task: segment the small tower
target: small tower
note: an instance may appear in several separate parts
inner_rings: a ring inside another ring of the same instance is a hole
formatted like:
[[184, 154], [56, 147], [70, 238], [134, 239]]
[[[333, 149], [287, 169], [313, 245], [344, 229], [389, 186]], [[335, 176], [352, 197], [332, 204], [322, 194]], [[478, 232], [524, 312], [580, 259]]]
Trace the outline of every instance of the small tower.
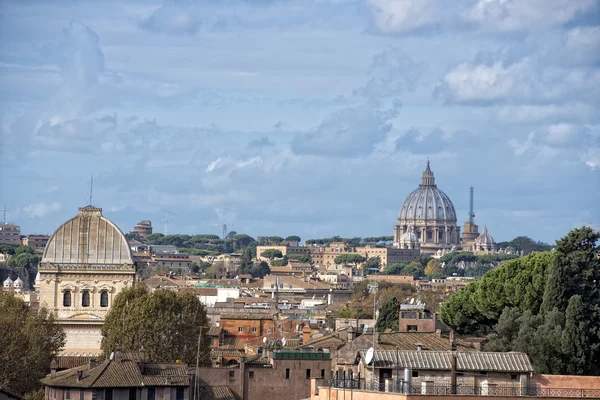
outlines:
[[23, 290], [23, 281], [19, 278], [21, 277], [17, 277], [13, 284], [13, 290], [18, 293], [21, 293]]
[[3, 282], [3, 285], [4, 289], [9, 290], [13, 290], [13, 287], [14, 283], [10, 276]]
[[474, 189], [472, 185], [470, 188], [470, 203], [468, 220], [464, 224], [462, 237], [463, 245], [463, 249], [470, 249], [473, 245], [475, 241], [480, 235], [478, 231], [478, 226], [474, 222], [475, 213], [474, 215]]

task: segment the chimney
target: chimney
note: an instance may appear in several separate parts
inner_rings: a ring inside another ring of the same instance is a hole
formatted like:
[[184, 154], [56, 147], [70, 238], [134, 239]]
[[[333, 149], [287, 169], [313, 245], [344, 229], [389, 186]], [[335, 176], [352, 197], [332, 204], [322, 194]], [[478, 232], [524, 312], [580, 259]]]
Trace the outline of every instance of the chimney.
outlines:
[[118, 363], [122, 362], [123, 356], [121, 349], [120, 348], [116, 350], [114, 354], [114, 361]]
[[423, 345], [420, 343], [418, 343], [417, 346], [417, 351], [422, 351], [423, 349]]
[[93, 369], [94, 368], [98, 365], [97, 360], [94, 358], [90, 358], [89, 363], [89, 370]]
[[145, 365], [145, 355], [146, 353], [144, 348], [143, 345], [142, 346], [139, 351], [139, 353], [140, 369], [142, 374], [144, 373]]
[[311, 332], [311, 328], [307, 325], [305, 325], [302, 329], [302, 336], [303, 342], [301, 343], [306, 344], [310, 340]]
[[56, 375], [56, 373], [58, 365], [56, 360], [54, 358], [51, 362], [50, 366], [51, 372], [51, 378], [54, 378]]
[[451, 351], [456, 351], [456, 339], [454, 330], [451, 330], [449, 335], [449, 339], [451, 348]]
[[348, 328], [347, 335], [347, 339], [348, 343], [352, 342], [355, 338], [356, 337], [356, 333], [355, 329], [351, 326]]
[[81, 381], [83, 378], [83, 370], [77, 370], [77, 382]]
[[381, 343], [380, 336], [380, 332], [378, 331], [374, 328], [375, 330], [374, 334], [375, 344], [379, 344]]

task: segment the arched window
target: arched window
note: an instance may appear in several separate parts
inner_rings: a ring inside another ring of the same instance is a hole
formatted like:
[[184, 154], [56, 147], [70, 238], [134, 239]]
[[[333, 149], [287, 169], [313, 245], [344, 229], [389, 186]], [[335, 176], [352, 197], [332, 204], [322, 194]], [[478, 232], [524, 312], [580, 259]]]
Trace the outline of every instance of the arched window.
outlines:
[[89, 307], [90, 305], [90, 295], [89, 290], [84, 290], [82, 293], [82, 307]]
[[100, 306], [103, 307], [108, 307], [108, 293], [106, 290], [102, 290], [100, 293]]
[[71, 292], [70, 290], [66, 290], [64, 291], [63, 300], [63, 306], [66, 307], [70, 307], [71, 305]]

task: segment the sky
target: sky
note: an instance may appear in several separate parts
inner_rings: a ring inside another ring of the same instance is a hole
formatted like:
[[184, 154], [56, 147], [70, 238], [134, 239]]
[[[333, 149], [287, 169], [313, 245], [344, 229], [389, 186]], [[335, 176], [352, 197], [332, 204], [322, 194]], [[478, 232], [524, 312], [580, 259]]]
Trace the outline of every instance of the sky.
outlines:
[[600, 0], [378, 0], [15, 1], [3, 0], [0, 4], [0, 205], [6, 204], [7, 220], [21, 225], [22, 234], [51, 233], [89, 202], [91, 175], [93, 179], [92, 203], [126, 233], [140, 220], [151, 219], [155, 232], [164, 232], [164, 210], [170, 211], [168, 233], [221, 233], [221, 225], [252, 235], [298, 235], [304, 239], [334, 236], [390, 236], [403, 200], [418, 184], [429, 158], [438, 186], [453, 200], [460, 226], [468, 219], [469, 187], [475, 186], [475, 221], [499, 241], [525, 236], [552, 243], [576, 226], [600, 223]]

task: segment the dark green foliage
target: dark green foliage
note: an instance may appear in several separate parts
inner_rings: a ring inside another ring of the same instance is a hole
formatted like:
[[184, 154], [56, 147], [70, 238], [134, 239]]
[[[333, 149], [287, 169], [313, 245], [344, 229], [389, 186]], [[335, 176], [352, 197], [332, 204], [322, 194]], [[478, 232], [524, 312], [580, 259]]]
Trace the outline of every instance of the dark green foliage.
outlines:
[[390, 275], [399, 275], [412, 276], [416, 279], [424, 277], [424, 270], [418, 266], [416, 266], [421, 264], [408, 265], [400, 263], [396, 263], [387, 266], [382, 272], [383, 274]]
[[281, 251], [276, 249], [268, 249], [261, 252], [260, 256], [263, 257], [270, 258], [268, 259], [272, 260], [276, 258], [280, 258], [284, 256], [283, 255]]
[[369, 270], [379, 272], [379, 271], [381, 267], [381, 260], [379, 256], [375, 257], [373, 257], [368, 259], [365, 264], [364, 267], [365, 270]]
[[125, 238], [130, 241], [134, 240], [139, 241], [143, 241], [142, 237], [136, 232], [129, 232], [125, 234]]
[[390, 329], [396, 332], [399, 328], [399, 313], [400, 305], [396, 297], [392, 297], [383, 305], [379, 311], [379, 315], [375, 326], [378, 330], [383, 331], [386, 329]]
[[151, 245], [173, 245], [179, 248], [183, 248], [188, 249], [188, 253], [196, 255], [191, 249], [195, 249], [201, 251], [219, 253], [231, 253], [237, 250], [244, 250], [249, 247], [256, 246], [256, 241], [251, 236], [231, 231], [224, 240], [217, 235], [212, 234], [184, 235], [178, 234], [166, 236], [160, 233], [156, 233], [149, 235], [142, 241]]
[[17, 394], [22, 395], [40, 388], [39, 379], [43, 378], [50, 370], [50, 363], [64, 345], [65, 337], [63, 330], [55, 321], [51, 313], [44, 306], [38, 310], [31, 308], [11, 293], [0, 290], [0, 334], [0, 387], [12, 389]]
[[310, 256], [302, 254], [290, 254], [286, 256], [288, 257], [286, 258], [291, 259], [297, 260], [303, 263], [312, 263], [312, 260]]
[[149, 293], [144, 286], [136, 286], [123, 291], [116, 296], [102, 328], [103, 339], [102, 348], [106, 355], [120, 348], [125, 351], [138, 351], [143, 345], [149, 362], [163, 361], [168, 362], [174, 362], [178, 360], [194, 365], [196, 361], [198, 339], [201, 329], [203, 334], [200, 349], [200, 364], [204, 366], [210, 366], [210, 358], [209, 341], [206, 335], [208, 328], [208, 322], [205, 309], [192, 290], [184, 290], [176, 293], [168, 290], [157, 290]]
[[296, 242], [300, 243], [301, 242], [301, 238], [299, 236], [293, 235], [285, 238], [285, 242]]
[[353, 253], [354, 254], [350, 253], [346, 254], [341, 254], [334, 259], [334, 263], [337, 264], [349, 265], [351, 264], [356, 265], [365, 261], [365, 257], [359, 254]]
[[518, 251], [523, 251], [524, 255], [530, 254], [535, 251], [540, 252], [548, 251], [552, 250], [553, 246], [543, 242], [537, 241], [525, 236], [521, 236], [507, 242], [501, 242], [497, 243], [497, 247], [500, 248], [512, 247]]
[[284, 266], [288, 265], [288, 258], [287, 256], [283, 256], [282, 258], [274, 260], [271, 261], [271, 266]]
[[14, 255], [15, 253], [15, 249], [20, 246], [19, 245], [7, 244], [0, 244], [0, 253], [1, 253], [9, 255]]

